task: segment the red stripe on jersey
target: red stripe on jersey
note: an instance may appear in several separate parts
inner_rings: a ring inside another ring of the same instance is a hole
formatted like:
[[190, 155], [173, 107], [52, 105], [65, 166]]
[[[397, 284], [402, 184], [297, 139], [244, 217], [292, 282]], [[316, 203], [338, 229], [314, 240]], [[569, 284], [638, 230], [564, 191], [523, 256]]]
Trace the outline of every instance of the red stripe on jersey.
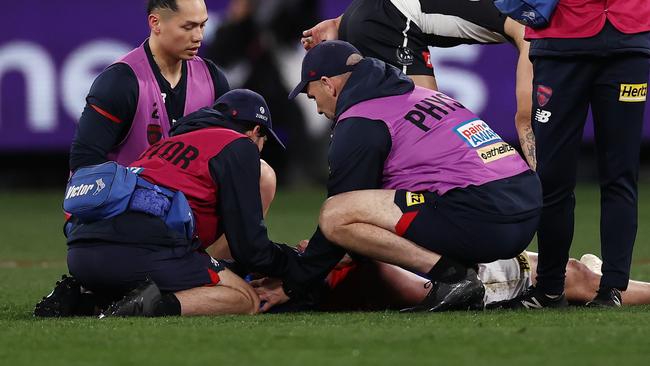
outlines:
[[326, 282], [330, 289], [333, 289], [339, 285], [342, 281], [346, 279], [350, 272], [354, 270], [358, 265], [354, 262], [346, 265], [342, 267], [333, 269], [326, 278]]
[[402, 237], [409, 227], [412, 222], [415, 218], [419, 212], [420, 211], [410, 211], [412, 212], [407, 212], [402, 215], [395, 227], [395, 233], [401, 237]]
[[91, 104], [89, 105], [96, 111], [103, 116], [107, 118], [113, 122], [117, 123], [121, 123], [122, 121], [117, 117], [99, 107], [95, 105]]

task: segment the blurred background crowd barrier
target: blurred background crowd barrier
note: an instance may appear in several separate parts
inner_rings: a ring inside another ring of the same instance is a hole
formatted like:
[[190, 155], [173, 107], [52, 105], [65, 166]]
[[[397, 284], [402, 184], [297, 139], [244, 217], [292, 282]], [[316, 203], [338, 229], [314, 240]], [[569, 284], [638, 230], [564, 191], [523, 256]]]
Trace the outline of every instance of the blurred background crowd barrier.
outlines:
[[[5, 3], [3, 7], [0, 37], [0, 182], [0, 188], [29, 187], [62, 187], [67, 176], [67, 156], [78, 118], [85, 104], [85, 97], [95, 76], [116, 59], [138, 45], [148, 36], [145, 0], [121, 0], [103, 1], [69, 0], [64, 1], [24, 0]], [[210, 14], [200, 55], [212, 60], [224, 70], [232, 87], [245, 87], [257, 91], [267, 99], [276, 127], [289, 149], [283, 153], [270, 143], [263, 156], [277, 169], [280, 185], [323, 182], [327, 173], [326, 154], [331, 123], [316, 113], [315, 105], [304, 96], [292, 101], [287, 100], [288, 91], [298, 82], [300, 65], [304, 52], [299, 42], [301, 32], [323, 19], [339, 16], [351, 0], [205, 0]], [[432, 50], [431, 57], [441, 91], [453, 96], [482, 117], [505, 139], [518, 145], [514, 126], [515, 98], [514, 94], [516, 51], [512, 45], [466, 46]], [[650, 113], [646, 112], [643, 161], [648, 162], [650, 139]], [[590, 122], [585, 130], [585, 152], [591, 152], [593, 130]]]

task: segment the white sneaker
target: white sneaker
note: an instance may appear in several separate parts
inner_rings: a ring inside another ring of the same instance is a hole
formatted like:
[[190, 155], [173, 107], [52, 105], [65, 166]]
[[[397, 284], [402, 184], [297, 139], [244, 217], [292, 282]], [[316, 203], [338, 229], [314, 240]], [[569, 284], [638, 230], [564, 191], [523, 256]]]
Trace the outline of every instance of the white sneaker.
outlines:
[[597, 256], [593, 254], [585, 254], [580, 258], [580, 262], [587, 266], [590, 270], [598, 274], [598, 275], [602, 275], [602, 265], [603, 263], [601, 259]]

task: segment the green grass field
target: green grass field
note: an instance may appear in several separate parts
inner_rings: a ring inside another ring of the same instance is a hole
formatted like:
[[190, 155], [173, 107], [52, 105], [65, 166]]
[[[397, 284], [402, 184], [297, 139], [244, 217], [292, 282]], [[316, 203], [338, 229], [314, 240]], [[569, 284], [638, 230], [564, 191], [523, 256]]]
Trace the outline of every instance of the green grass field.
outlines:
[[[99, 319], [90, 318], [47, 320], [35, 319], [31, 315], [33, 304], [51, 289], [55, 280], [66, 271], [65, 260], [66, 248], [61, 229], [60, 192], [0, 193], [0, 344], [0, 365], [231, 365], [433, 365], [533, 365], [648, 365], [650, 361], [650, 306], [630, 307], [619, 310], [592, 310], [573, 308], [565, 311], [420, 314], [400, 314], [395, 312], [326, 314], [320, 313], [244, 316], [148, 319]], [[314, 228], [323, 193], [311, 189], [279, 193], [267, 220], [273, 240], [291, 243], [309, 237]], [[578, 256], [586, 252], [599, 253], [598, 242], [599, 202], [597, 186], [581, 186], [577, 194], [576, 233], [571, 255]], [[641, 188], [639, 229], [634, 256], [632, 277], [650, 282], [650, 184]]]

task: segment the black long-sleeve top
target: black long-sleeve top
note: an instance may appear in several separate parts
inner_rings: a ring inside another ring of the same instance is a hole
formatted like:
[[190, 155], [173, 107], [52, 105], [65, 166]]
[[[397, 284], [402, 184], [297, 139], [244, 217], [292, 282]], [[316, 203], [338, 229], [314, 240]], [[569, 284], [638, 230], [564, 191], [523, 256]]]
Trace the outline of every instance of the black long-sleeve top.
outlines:
[[[86, 98], [86, 105], [80, 118], [78, 127], [71, 146], [69, 162], [70, 170], [73, 171], [82, 166], [98, 164], [107, 161], [107, 154], [127, 136], [137, 108], [139, 91], [138, 82], [133, 70], [127, 65], [122, 63], [115, 63], [103, 71], [94, 81]], [[187, 64], [183, 60], [181, 78], [176, 86], [172, 88], [170, 84], [163, 76], [153, 57], [149, 44], [145, 42], [144, 49], [161, 91], [165, 96], [165, 105], [171, 125], [183, 116], [186, 95], [187, 77]], [[216, 98], [229, 91], [230, 87], [223, 72], [210, 60], [205, 59], [212, 80]], [[100, 113], [97, 109], [102, 110], [104, 114]]]

